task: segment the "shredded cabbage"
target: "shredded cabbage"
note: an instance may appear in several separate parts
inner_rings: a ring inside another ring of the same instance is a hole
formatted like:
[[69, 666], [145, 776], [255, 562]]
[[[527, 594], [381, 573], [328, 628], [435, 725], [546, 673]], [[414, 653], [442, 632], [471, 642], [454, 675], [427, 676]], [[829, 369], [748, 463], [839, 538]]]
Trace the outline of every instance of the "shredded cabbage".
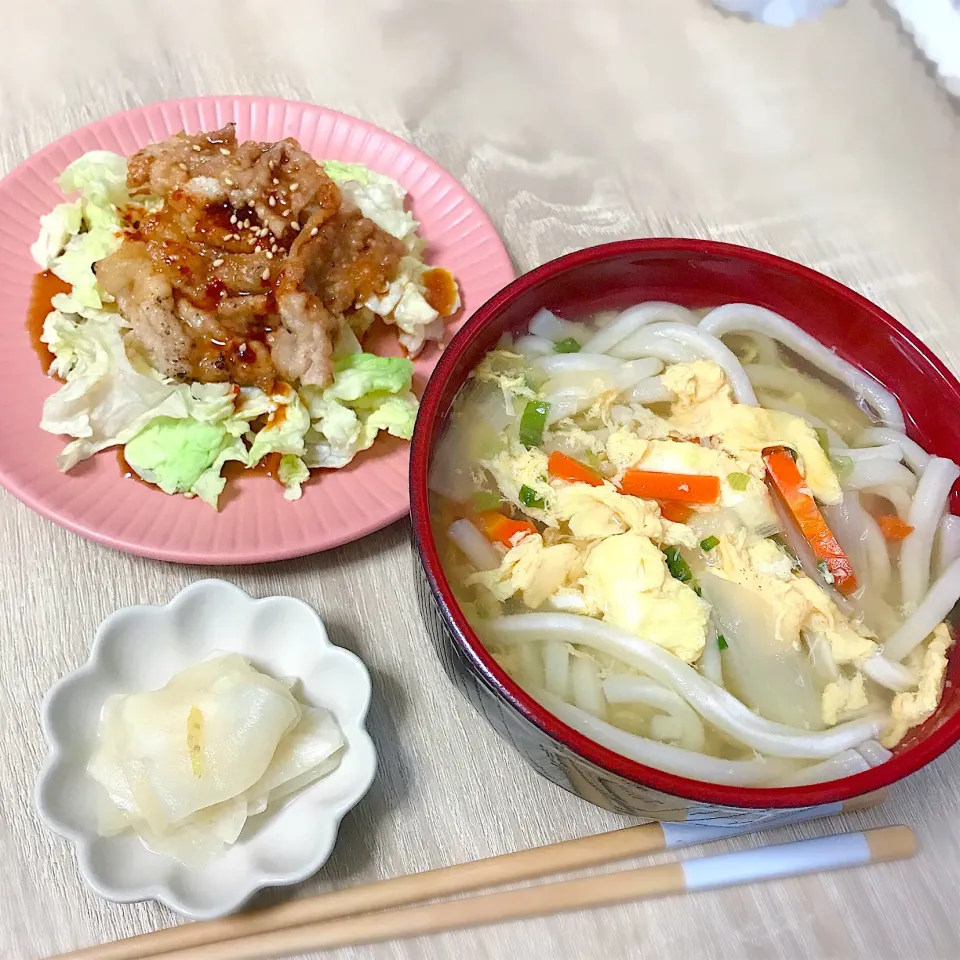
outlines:
[[[339, 186], [344, 196], [355, 204], [363, 214], [387, 232], [407, 245], [408, 255], [402, 258], [399, 274], [384, 293], [369, 298], [364, 306], [398, 328], [398, 339], [411, 356], [417, 356], [428, 341], [441, 341], [445, 330], [439, 312], [427, 301], [423, 276], [427, 268], [423, 261], [423, 245], [417, 233], [419, 224], [405, 208], [406, 192], [400, 184], [391, 178], [358, 164], [326, 161], [323, 169]], [[460, 308], [459, 293], [451, 313]]]
[[303, 458], [308, 467], [339, 468], [350, 462], [356, 454], [370, 447], [381, 429], [401, 439], [411, 439], [419, 403], [411, 391], [413, 365], [409, 360], [402, 358], [379, 357], [371, 354], [361, 353], [347, 356], [335, 362], [334, 384], [325, 390], [312, 387], [301, 388], [300, 394], [306, 404], [312, 421], [311, 428], [306, 437], [306, 451]]
[[[215, 507], [226, 482], [220, 472], [228, 460], [253, 466], [270, 454], [280, 454], [278, 475], [287, 499], [299, 499], [311, 467], [340, 467], [372, 444], [381, 429], [406, 440], [411, 437], [418, 403], [411, 391], [412, 361], [364, 353], [351, 327], [345, 324], [334, 349], [334, 383], [326, 390], [279, 385], [271, 394], [230, 384], [182, 384], [167, 379], [151, 367], [110, 298], [99, 289], [93, 264], [114, 252], [122, 242], [123, 210], [134, 205], [156, 210], [159, 198], [131, 198], [127, 190], [127, 159], [109, 151], [91, 151], [68, 165], [57, 182], [66, 195], [78, 195], [41, 217], [40, 232], [30, 252], [37, 264], [71, 285], [71, 292], [55, 296], [41, 336], [54, 355], [50, 373], [66, 381], [44, 404], [41, 429], [72, 438], [57, 459], [63, 472], [106, 447], [123, 445], [126, 462], [139, 475], [168, 493], [197, 496]], [[418, 223], [404, 208], [405, 192], [395, 180], [361, 166], [330, 161], [326, 171], [364, 214], [407, 245], [398, 280], [378, 301], [379, 311], [397, 326], [405, 346], [414, 353], [434, 333], [437, 314], [423, 298], [421, 244], [416, 234]], [[252, 432], [251, 422], [267, 416], [266, 426]]]

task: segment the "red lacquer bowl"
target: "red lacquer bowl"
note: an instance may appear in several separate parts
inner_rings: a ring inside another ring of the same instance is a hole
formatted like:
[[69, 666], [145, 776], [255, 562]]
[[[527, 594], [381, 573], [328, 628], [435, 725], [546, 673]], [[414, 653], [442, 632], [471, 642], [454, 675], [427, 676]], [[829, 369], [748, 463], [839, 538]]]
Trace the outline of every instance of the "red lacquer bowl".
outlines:
[[505, 331], [520, 332], [540, 306], [569, 319], [585, 318], [598, 310], [623, 308], [645, 300], [669, 300], [696, 309], [732, 302], [750, 302], [779, 312], [843, 356], [874, 375], [898, 396], [907, 417], [909, 434], [929, 451], [960, 462], [960, 417], [948, 413], [960, 409], [960, 385], [938, 359], [888, 314], [841, 284], [800, 265], [763, 252], [716, 242], [681, 239], [643, 239], [608, 244], [573, 253], [541, 266], [511, 283], [477, 311], [442, 355], [424, 395], [412, 447], [410, 482], [413, 524], [426, 581], [422, 607], [450, 673], [490, 722], [535, 768], [561, 786], [603, 806], [623, 812], [662, 819], [760, 819], [779, 809], [841, 802], [895, 783], [939, 756], [960, 739], [960, 668], [955, 647], [943, 700], [935, 715], [908, 735], [887, 763], [861, 774], [827, 783], [793, 788], [739, 788], [688, 779], [631, 761], [597, 744], [559, 721], [513, 682], [482, 645], [458, 607], [440, 562], [429, 520], [427, 474], [431, 455], [454, 397], [470, 371]]

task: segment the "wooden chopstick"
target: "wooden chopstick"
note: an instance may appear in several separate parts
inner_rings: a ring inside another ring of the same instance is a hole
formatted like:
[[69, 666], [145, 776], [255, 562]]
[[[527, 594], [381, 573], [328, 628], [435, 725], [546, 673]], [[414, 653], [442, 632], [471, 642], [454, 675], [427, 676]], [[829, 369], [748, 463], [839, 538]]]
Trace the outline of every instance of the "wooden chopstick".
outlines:
[[270, 908], [215, 920], [191, 923], [84, 949], [61, 955], [54, 960], [134, 960], [312, 923], [405, 906], [421, 902], [622, 861], [648, 853], [700, 843], [875, 806], [884, 801], [887, 791], [878, 791], [852, 800], [794, 811], [772, 823], [747, 824], [739, 827], [720, 827], [690, 823], [652, 823], [372, 883], [293, 901]]
[[905, 858], [916, 853], [915, 834], [907, 826], [893, 826], [861, 832], [842, 834], [566, 881], [318, 923], [215, 943], [162, 955], [156, 960], [274, 960], [295, 954], [395, 940], [582, 909], [602, 907], [633, 901], [764, 881]]

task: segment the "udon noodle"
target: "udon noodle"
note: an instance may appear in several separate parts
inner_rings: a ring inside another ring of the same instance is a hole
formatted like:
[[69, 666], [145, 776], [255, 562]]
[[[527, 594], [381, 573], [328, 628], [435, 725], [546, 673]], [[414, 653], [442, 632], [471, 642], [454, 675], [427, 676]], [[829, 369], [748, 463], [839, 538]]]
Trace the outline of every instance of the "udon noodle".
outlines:
[[431, 465], [432, 518], [446, 574], [475, 631], [507, 673], [560, 720], [609, 749], [647, 765], [697, 780], [751, 786], [801, 785], [845, 777], [885, 762], [894, 747], [934, 713], [941, 698], [952, 636], [946, 620], [960, 597], [960, 519], [950, 515], [949, 498], [960, 469], [906, 437], [902, 410], [892, 392], [782, 317], [752, 304], [730, 304], [699, 314], [673, 303], [649, 302], [580, 323], [539, 310], [523, 337], [507, 337], [477, 366], [455, 401]]

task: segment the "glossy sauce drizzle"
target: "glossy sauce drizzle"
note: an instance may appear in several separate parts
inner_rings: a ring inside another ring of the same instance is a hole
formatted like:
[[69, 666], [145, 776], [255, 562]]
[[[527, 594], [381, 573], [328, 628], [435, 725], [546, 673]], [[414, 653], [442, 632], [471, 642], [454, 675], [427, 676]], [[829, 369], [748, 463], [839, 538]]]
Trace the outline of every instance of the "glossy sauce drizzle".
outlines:
[[27, 313], [26, 328], [32, 345], [40, 361], [43, 372], [48, 375], [54, 356], [42, 339], [44, 321], [52, 309], [51, 302], [53, 297], [60, 293], [69, 293], [72, 287], [49, 271], [45, 271], [34, 276], [31, 299]]
[[155, 484], [145, 480], [137, 474], [124, 458], [123, 447], [117, 447], [116, 452], [117, 461], [122, 477], [135, 481], [143, 485], [154, 489], [158, 489]]
[[259, 463], [252, 467], [246, 467], [238, 461], [229, 461], [225, 464], [221, 474], [228, 482], [243, 477], [254, 477], [267, 476], [272, 478], [279, 483], [279, 469], [281, 457], [281, 453], [271, 453], [262, 459]]
[[441, 317], [449, 317], [453, 312], [457, 302], [458, 290], [457, 285], [451, 273], [444, 268], [434, 268], [425, 271], [422, 277], [422, 282], [425, 289], [424, 297], [430, 306], [439, 313]]

